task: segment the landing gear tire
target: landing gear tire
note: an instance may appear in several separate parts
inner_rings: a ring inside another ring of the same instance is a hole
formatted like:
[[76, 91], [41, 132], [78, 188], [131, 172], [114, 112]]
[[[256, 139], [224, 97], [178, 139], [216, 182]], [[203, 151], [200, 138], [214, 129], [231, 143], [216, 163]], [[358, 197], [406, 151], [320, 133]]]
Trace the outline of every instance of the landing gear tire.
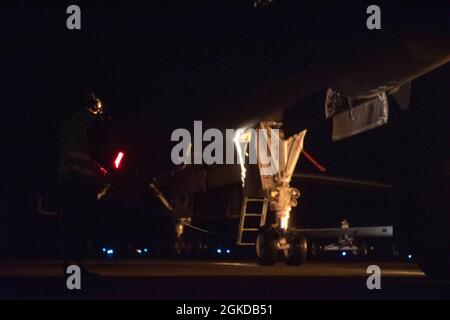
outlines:
[[289, 248], [284, 250], [283, 251], [285, 259], [286, 264], [290, 266], [295, 266], [302, 265], [306, 260], [308, 251], [307, 238], [297, 238], [293, 237], [287, 239], [287, 243], [289, 244]]
[[256, 248], [257, 258], [258, 264], [268, 266], [273, 265], [277, 262], [278, 252], [278, 241], [276, 233], [274, 229], [270, 229], [262, 232], [257, 236], [256, 243]]

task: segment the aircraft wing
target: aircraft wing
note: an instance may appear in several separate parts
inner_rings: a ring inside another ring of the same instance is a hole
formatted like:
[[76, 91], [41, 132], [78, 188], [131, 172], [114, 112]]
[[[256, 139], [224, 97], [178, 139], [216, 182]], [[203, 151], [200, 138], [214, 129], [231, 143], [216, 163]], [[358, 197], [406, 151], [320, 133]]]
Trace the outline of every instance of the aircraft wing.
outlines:
[[393, 237], [393, 226], [375, 226], [373, 227], [354, 227], [345, 229], [341, 228], [333, 228], [311, 229], [295, 229], [295, 233], [298, 235], [303, 236], [309, 239], [334, 238], [342, 236], [346, 234], [358, 238], [368, 238]]
[[357, 188], [362, 189], [367, 189], [387, 192], [392, 191], [392, 185], [388, 183], [361, 179], [352, 178], [337, 176], [321, 173], [317, 173], [301, 171], [299, 172], [295, 172], [292, 179], [297, 179], [300, 181], [304, 182], [306, 181], [328, 186], [345, 187]]

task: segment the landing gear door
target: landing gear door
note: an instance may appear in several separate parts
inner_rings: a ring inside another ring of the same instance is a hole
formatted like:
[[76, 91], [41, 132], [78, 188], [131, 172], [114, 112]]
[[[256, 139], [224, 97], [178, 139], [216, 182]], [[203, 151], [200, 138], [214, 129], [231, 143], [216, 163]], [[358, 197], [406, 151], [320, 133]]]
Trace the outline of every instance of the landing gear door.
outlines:
[[388, 102], [386, 94], [383, 92], [372, 98], [355, 98], [347, 97], [331, 89], [328, 89], [325, 106], [326, 118], [333, 117], [333, 124], [332, 137], [333, 141], [337, 141], [383, 125], [387, 123], [388, 119]]

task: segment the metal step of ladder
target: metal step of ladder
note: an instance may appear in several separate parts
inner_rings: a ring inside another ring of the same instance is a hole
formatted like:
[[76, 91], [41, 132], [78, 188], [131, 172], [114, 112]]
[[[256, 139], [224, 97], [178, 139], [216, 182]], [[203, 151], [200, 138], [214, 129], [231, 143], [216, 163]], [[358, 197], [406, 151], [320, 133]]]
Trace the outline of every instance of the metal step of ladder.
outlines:
[[[238, 232], [237, 245], [244, 246], [250, 246], [255, 245], [257, 232], [259, 228], [265, 225], [268, 206], [268, 200], [264, 198], [252, 198], [244, 197], [242, 205]], [[255, 203], [261, 205], [260, 212], [247, 212], [250, 203]], [[253, 235], [254, 241], [249, 241], [247, 237], [252, 237]], [[259, 219], [247, 219], [250, 217], [256, 218], [259, 217]], [[245, 240], [243, 236], [247, 236]]]

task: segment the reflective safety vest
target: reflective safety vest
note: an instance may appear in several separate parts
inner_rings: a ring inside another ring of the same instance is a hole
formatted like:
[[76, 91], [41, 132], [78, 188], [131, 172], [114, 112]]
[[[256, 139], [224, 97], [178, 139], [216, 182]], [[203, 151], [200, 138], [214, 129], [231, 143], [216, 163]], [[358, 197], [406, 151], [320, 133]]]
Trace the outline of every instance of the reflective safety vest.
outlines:
[[60, 152], [60, 162], [58, 171], [60, 180], [72, 180], [89, 183], [95, 183], [99, 175], [98, 165], [88, 152], [88, 134], [89, 128], [93, 123], [95, 119], [95, 115], [87, 111], [83, 111], [78, 113], [71, 118], [61, 127], [59, 132]]

